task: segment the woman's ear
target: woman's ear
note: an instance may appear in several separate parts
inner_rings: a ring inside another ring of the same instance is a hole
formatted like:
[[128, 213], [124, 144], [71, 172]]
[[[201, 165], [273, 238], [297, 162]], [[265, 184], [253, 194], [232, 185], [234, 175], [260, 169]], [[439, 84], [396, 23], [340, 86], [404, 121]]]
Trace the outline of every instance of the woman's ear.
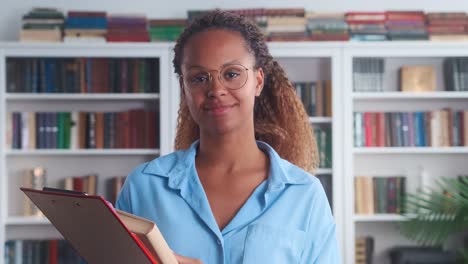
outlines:
[[256, 90], [255, 95], [259, 97], [263, 89], [264, 85], [264, 73], [262, 68], [258, 68], [255, 72], [256, 82]]

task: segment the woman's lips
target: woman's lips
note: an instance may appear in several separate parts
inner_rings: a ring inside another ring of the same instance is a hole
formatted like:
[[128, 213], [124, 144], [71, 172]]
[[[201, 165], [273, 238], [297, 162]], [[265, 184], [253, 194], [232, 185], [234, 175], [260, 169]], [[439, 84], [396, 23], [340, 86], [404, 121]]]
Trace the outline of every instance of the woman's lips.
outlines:
[[208, 113], [212, 115], [222, 115], [228, 112], [233, 106], [234, 105], [217, 105], [215, 106], [209, 106], [205, 108]]

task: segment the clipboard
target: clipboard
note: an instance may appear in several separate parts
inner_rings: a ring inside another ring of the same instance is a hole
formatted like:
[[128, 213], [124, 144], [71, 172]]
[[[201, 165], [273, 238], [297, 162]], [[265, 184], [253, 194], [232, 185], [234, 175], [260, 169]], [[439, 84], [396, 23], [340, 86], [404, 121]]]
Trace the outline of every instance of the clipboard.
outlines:
[[127, 229], [114, 210], [114, 209], [103, 197], [93, 195], [81, 194], [74, 192], [44, 191], [26, 188], [20, 188], [43, 213], [56, 228], [71, 244], [86, 262], [90, 264], [123, 263], [139, 263], [158, 264], [156, 260], [137, 237]]

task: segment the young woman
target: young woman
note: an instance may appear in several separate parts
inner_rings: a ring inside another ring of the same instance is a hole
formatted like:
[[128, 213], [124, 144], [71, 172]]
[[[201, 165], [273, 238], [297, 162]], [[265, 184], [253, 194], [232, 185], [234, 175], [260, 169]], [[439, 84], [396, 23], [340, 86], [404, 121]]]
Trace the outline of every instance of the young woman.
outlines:
[[340, 263], [334, 220], [325, 194], [319, 180], [310, 174], [317, 165], [317, 150], [307, 115], [283, 69], [270, 55], [262, 34], [256, 25], [239, 16], [220, 11], [214, 11], [194, 21], [180, 36], [174, 49], [175, 53], [173, 64], [181, 85], [181, 97], [175, 146], [178, 151], [139, 166], [128, 176], [117, 202], [118, 208], [152, 220], [157, 224], [180, 263]]

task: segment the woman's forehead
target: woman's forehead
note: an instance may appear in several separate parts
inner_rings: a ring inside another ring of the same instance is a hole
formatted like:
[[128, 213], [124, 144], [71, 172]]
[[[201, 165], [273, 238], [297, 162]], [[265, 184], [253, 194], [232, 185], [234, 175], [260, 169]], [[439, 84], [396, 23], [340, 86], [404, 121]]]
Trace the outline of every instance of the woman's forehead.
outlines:
[[240, 33], [226, 30], [216, 29], [198, 33], [191, 37], [184, 47], [184, 53], [183, 63], [185, 66], [194, 65], [210, 68], [218, 68], [233, 61], [236, 61], [240, 63], [252, 63], [253, 57], [247, 48], [245, 40]]

